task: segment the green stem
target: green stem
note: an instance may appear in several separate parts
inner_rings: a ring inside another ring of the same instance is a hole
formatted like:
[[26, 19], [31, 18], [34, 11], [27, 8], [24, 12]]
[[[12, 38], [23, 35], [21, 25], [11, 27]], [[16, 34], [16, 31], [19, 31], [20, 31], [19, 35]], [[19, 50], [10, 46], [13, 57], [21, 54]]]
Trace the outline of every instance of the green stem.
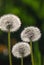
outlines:
[[8, 47], [9, 57], [9, 61], [10, 65], [12, 65], [11, 53], [11, 49], [10, 38], [10, 29], [8, 32]]
[[30, 41], [31, 49], [31, 57], [32, 65], [34, 65], [34, 60], [33, 53], [32, 49], [33, 51], [32, 46], [32, 41]]
[[22, 55], [21, 61], [21, 65], [23, 65], [23, 57]]

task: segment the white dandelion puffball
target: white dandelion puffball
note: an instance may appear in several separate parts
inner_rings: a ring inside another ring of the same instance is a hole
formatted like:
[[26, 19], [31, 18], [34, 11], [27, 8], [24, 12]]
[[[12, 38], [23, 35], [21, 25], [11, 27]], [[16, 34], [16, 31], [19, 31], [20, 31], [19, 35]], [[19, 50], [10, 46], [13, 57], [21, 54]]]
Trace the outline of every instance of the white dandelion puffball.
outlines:
[[21, 24], [21, 22], [19, 18], [15, 15], [11, 14], [5, 14], [7, 15], [3, 15], [0, 19], [0, 27], [2, 31], [4, 31], [8, 32], [8, 30], [9, 28], [11, 33], [12, 32], [16, 31], [20, 28]]
[[28, 43], [22, 42], [18, 42], [20, 43], [15, 44], [12, 49], [12, 52], [13, 56], [18, 57], [16, 58], [21, 58], [23, 56], [24, 57], [28, 56], [31, 52], [30, 45]]
[[41, 37], [41, 33], [39, 29], [37, 27], [32, 26], [25, 28], [21, 33], [21, 39], [26, 42], [30, 42], [31, 41], [29, 40], [36, 41]]

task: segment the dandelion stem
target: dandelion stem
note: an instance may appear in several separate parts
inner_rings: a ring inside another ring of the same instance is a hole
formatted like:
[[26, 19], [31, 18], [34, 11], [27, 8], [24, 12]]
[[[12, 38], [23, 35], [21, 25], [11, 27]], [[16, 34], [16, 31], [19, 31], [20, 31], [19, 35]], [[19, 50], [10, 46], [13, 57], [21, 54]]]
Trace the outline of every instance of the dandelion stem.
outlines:
[[31, 57], [32, 65], [34, 65], [34, 60], [32, 48], [32, 41], [30, 41], [31, 49]]
[[9, 57], [9, 61], [10, 65], [12, 65], [11, 53], [11, 49], [10, 38], [10, 29], [8, 32], [8, 47]]
[[23, 55], [21, 58], [21, 65], [23, 65]]

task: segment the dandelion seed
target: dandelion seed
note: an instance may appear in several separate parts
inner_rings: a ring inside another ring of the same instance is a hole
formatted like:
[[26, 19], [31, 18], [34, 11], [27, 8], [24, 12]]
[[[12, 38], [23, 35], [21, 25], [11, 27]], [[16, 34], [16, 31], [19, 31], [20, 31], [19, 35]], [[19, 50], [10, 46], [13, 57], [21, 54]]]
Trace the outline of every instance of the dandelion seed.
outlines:
[[0, 19], [0, 27], [2, 31], [4, 31], [8, 32], [8, 30], [9, 28], [11, 33], [12, 32], [16, 31], [20, 28], [21, 24], [21, 22], [19, 18], [15, 15], [11, 14], [6, 14], [8, 15], [3, 15]]
[[21, 33], [21, 38], [23, 41], [30, 42], [30, 40], [35, 41], [36, 41], [41, 37], [41, 33], [39, 29], [37, 27], [32, 26], [25, 28]]
[[30, 48], [29, 44], [24, 42], [21, 42], [17, 43], [17, 44], [13, 46], [12, 50], [12, 54], [16, 57], [18, 58], [22, 58], [22, 56], [25, 57], [29, 55], [31, 51]]

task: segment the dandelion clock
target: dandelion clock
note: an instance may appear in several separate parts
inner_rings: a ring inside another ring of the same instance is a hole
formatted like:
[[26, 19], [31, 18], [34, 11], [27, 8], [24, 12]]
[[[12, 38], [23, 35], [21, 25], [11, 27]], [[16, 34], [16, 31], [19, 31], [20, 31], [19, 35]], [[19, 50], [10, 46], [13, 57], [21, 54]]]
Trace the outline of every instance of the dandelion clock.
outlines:
[[21, 33], [21, 38], [23, 41], [30, 42], [31, 39], [33, 42], [39, 40], [40, 36], [41, 38], [41, 33], [39, 29], [37, 27], [32, 26], [25, 28]]
[[19, 42], [17, 43], [13, 46], [12, 51], [13, 56], [18, 57], [16, 58], [21, 58], [21, 65], [23, 65], [23, 57], [24, 57], [28, 56], [31, 52], [30, 45], [27, 43], [23, 42]]
[[39, 40], [41, 37], [41, 33], [39, 28], [32, 26], [28, 27], [24, 28], [24, 29], [21, 33], [21, 39], [26, 42], [30, 42], [31, 50], [31, 55], [32, 65], [34, 65], [33, 53], [32, 48], [32, 42]]
[[20, 27], [21, 25], [21, 22], [19, 18], [15, 15], [11, 14], [5, 14], [7, 15], [3, 15], [0, 19], [0, 26], [1, 30], [6, 31], [4, 32], [8, 32], [10, 28], [10, 33], [11, 32], [17, 31]]
[[10, 65], [12, 65], [11, 53], [11, 49], [10, 38], [10, 32], [14, 32], [18, 30], [19, 29], [21, 25], [21, 21], [20, 21], [19, 17], [15, 16], [17, 15], [9, 14], [5, 14], [7, 15], [2, 15], [4, 16], [0, 17], [0, 29], [3, 31], [8, 32], [8, 47], [9, 57]]

